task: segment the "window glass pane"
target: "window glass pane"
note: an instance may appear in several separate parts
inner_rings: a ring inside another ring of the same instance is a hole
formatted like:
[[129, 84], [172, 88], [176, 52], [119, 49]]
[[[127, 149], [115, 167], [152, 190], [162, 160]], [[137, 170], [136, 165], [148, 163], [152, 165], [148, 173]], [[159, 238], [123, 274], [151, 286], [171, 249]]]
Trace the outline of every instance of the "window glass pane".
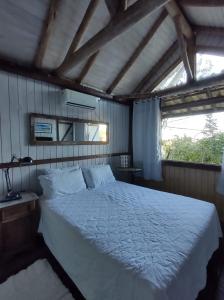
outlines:
[[221, 164], [222, 152], [224, 148], [224, 112], [220, 112], [211, 114], [181, 117], [164, 119], [162, 126], [162, 151], [163, 159], [192, 162]]
[[[203, 79], [201, 78], [211, 77], [220, 74], [224, 72], [224, 57], [216, 55], [205, 54], [197, 53], [196, 58], [196, 75], [197, 79]], [[187, 77], [183, 62], [182, 62], [163, 80], [155, 87], [154, 91], [157, 91], [173, 87], [184, 84], [187, 82]]]
[[163, 80], [160, 83], [154, 90], [155, 91], [166, 89], [172, 87], [173, 87], [184, 84], [187, 82], [187, 76], [184, 67], [183, 63], [181, 63]]
[[196, 57], [196, 61], [197, 63], [196, 67], [197, 73], [197, 79], [203, 79], [201, 78], [211, 77], [224, 72], [224, 57], [215, 55], [202, 54], [198, 53]]

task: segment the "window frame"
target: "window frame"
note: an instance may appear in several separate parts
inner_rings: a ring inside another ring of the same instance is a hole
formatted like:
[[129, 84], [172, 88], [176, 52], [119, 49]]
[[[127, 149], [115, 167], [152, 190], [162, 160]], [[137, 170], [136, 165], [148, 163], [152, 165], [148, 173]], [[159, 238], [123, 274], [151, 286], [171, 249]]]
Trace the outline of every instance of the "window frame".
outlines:
[[[162, 166], [171, 166], [187, 168], [198, 169], [204, 170], [217, 171], [221, 172], [221, 164], [204, 163], [196, 162], [191, 162], [175, 160], [163, 159], [161, 159], [162, 163]], [[166, 119], [166, 117], [162, 117], [162, 113], [161, 116], [161, 121], [164, 119]], [[161, 143], [162, 141], [162, 134], [161, 136]], [[162, 133], [162, 130], [161, 131]]]
[[220, 165], [216, 164], [198, 163], [193, 162], [189, 162], [174, 160], [164, 160], [166, 159], [162, 160], [162, 165], [165, 166], [170, 166], [186, 168], [197, 169], [213, 171], [217, 171], [221, 172], [221, 163]]

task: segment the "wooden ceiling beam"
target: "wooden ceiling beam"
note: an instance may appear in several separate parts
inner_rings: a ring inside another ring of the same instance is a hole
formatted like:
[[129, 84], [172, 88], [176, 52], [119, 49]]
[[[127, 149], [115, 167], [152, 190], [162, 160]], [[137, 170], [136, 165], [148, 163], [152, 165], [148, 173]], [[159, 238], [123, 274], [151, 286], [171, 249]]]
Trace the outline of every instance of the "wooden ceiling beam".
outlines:
[[196, 36], [195, 36], [193, 37], [191, 38], [193, 39], [188, 40], [187, 47], [187, 53], [190, 66], [191, 71], [193, 76], [193, 80], [196, 80], [196, 55], [197, 51], [196, 46]]
[[181, 61], [181, 57], [177, 57], [179, 58], [175, 59], [173, 63], [165, 69], [163, 73], [149, 86], [147, 88], [147, 92], [152, 92], [157, 85], [158, 85], [180, 64], [182, 60]]
[[184, 84], [180, 86], [169, 88], [151, 93], [141, 93], [143, 94], [138, 93], [129, 95], [117, 95], [113, 97], [120, 101], [125, 100], [131, 100], [146, 99], [157, 96], [159, 97], [177, 95], [181, 95], [187, 93], [185, 92], [190, 92], [204, 89], [217, 87], [220, 86], [224, 86], [224, 74], [221, 74], [216, 76], [191, 82], [191, 83]]
[[49, 40], [51, 35], [52, 29], [54, 25], [56, 18], [60, 1], [61, 0], [51, 0], [50, 3], [47, 16], [46, 18], [43, 26], [41, 36], [38, 45], [34, 60], [34, 65], [39, 68], [41, 68], [44, 56], [46, 52]]
[[74, 53], [71, 54], [67, 61], [63, 63], [60, 67], [60, 72], [63, 73], [71, 69], [76, 65], [96, 52], [101, 48], [137, 23], [139, 21], [144, 17], [164, 5], [169, 1], [167, 0], [138, 0], [137, 2], [130, 6], [124, 11], [118, 14], [112, 19], [110, 23], [101, 30], [81, 47]]
[[[118, 13], [121, 11], [126, 9], [127, 7], [127, 1], [113, 0], [105, 0], [107, 6], [110, 13], [112, 19], [117, 13]], [[88, 73], [91, 68], [94, 64], [100, 52], [99, 50], [89, 57], [86, 63], [80, 73], [76, 81], [80, 83], [84, 80], [85, 77]]]
[[87, 8], [84, 16], [74, 37], [71, 44], [63, 61], [56, 71], [59, 75], [62, 75], [61, 68], [63, 65], [67, 63], [71, 55], [74, 53], [78, 46], [86, 30], [95, 11], [99, 2], [99, 0], [91, 0]]
[[128, 0], [120, 0], [121, 4], [121, 8], [120, 6], [121, 11], [124, 10], [126, 10], [128, 7]]
[[117, 14], [117, 10], [118, 12], [120, 8], [120, 1], [118, 0], [105, 0], [105, 2], [111, 17], [112, 18]]
[[188, 21], [175, 0], [171, 0], [166, 6], [166, 8], [170, 16], [173, 20], [176, 29], [177, 35], [180, 51], [184, 65], [187, 75], [188, 81], [194, 80], [196, 75], [195, 57], [196, 53], [195, 48], [195, 40], [194, 33]]
[[181, 29], [180, 20], [180, 16], [176, 16], [174, 19], [175, 27], [176, 29], [178, 42], [182, 59], [184, 64], [185, 70], [187, 74], [187, 80], [189, 81], [193, 80], [194, 77], [192, 68], [191, 67], [189, 60], [188, 51], [188, 46], [185, 38], [183, 33]]
[[224, 56], [224, 46], [214, 46], [210, 45], [212, 46], [197, 45], [197, 49], [196, 47], [198, 53], [207, 54]]
[[[161, 112], [168, 112], [177, 110], [182, 109], [188, 108], [197, 107], [208, 105], [223, 103], [224, 103], [224, 101], [223, 97], [211, 97], [213, 98], [199, 100], [195, 101], [188, 102], [175, 104], [174, 105], [162, 106], [161, 110], [163, 111]], [[165, 101], [164, 102], [165, 104]]]
[[172, 0], [166, 4], [166, 8], [170, 16], [173, 20], [178, 17], [179, 19], [179, 23], [180, 29], [183, 34], [186, 37], [184, 38], [191, 39], [194, 35], [194, 34], [190, 25], [180, 8], [177, 4], [176, 1]]
[[217, 108], [203, 109], [195, 111], [190, 110], [190, 111], [178, 113], [167, 113], [162, 114], [162, 118], [164, 119], [166, 118], [170, 118], [186, 116], [201, 115], [212, 113], [220, 112], [224, 112], [224, 108], [216, 107]]
[[16, 74], [36, 80], [44, 81], [61, 87], [71, 89], [80, 92], [88, 94], [108, 100], [114, 100], [112, 95], [109, 95], [102, 91], [96, 89], [81, 85], [76, 82], [74, 82], [74, 80], [62, 78], [59, 77], [54, 74], [45, 72], [40, 70], [33, 67], [26, 67], [15, 62], [9, 61], [5, 58], [4, 57], [0, 57], [0, 70], [6, 71], [7, 72]]
[[193, 27], [193, 31], [197, 34], [203, 33], [209, 35], [214, 35], [224, 37], [224, 28], [222, 27], [218, 27], [204, 26], [200, 26], [194, 25]]
[[[224, 28], [220, 27], [202, 26], [193, 25], [193, 29], [196, 35], [197, 36], [201, 34], [205, 35], [211, 38], [212, 35], [215, 38], [213, 39], [220, 38], [224, 38]], [[219, 55], [224, 56], [224, 47], [222, 46], [217, 46], [213, 45], [209, 44], [211, 45], [196, 45], [196, 51], [200, 53], [211, 54], [215, 55]]]
[[148, 86], [148, 82], [150, 81], [151, 77], [155, 75], [161, 67], [162, 66], [163, 66], [174, 52], [177, 51], [178, 47], [178, 43], [176, 42], [173, 43], [173, 44], [166, 52], [162, 57], [146, 75], [137, 85], [133, 91], [133, 93], [140, 93], [146, 90]]
[[167, 12], [164, 9], [158, 18], [153, 25], [146, 34], [131, 56], [122, 68], [118, 74], [110, 85], [107, 90], [107, 93], [110, 94], [115, 88], [119, 83], [125, 75], [135, 62], [140, 55], [144, 49], [148, 44], [156, 32], [163, 22], [167, 16]]
[[185, 6], [202, 7], [219, 7], [224, 6], [224, 0], [180, 0], [178, 1], [181, 5]]
[[100, 51], [97, 51], [97, 52], [89, 57], [80, 74], [76, 80], [77, 82], [81, 83], [91, 68], [95, 62]]
[[127, 0], [105, 0], [105, 2], [109, 11], [111, 18], [115, 17], [117, 13], [123, 11], [127, 9]]

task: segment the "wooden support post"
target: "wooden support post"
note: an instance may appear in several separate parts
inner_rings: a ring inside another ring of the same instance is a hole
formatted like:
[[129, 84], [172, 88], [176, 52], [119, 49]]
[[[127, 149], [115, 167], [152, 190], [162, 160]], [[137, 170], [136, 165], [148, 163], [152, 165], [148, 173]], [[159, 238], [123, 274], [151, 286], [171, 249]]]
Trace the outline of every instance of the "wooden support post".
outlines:
[[194, 33], [189, 23], [179, 7], [176, 2], [177, 1], [171, 0], [166, 6], [166, 8], [174, 23], [176, 29], [179, 46], [181, 55], [187, 75], [188, 81], [196, 80], [195, 79], [195, 60], [194, 56], [196, 55], [195, 48], [195, 42]]

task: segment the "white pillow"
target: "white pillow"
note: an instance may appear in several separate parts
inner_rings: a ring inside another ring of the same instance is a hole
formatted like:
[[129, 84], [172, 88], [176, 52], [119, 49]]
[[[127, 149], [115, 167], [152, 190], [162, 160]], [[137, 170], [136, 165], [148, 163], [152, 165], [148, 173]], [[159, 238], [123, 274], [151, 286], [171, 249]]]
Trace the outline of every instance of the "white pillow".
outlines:
[[79, 165], [75, 165], [70, 167], [54, 168], [40, 169], [38, 171], [39, 175], [45, 175], [54, 174], [60, 172], [72, 172], [72, 171], [80, 169]]
[[84, 177], [88, 188], [95, 188], [103, 184], [114, 182], [116, 181], [111, 169], [110, 165], [98, 165], [88, 168], [84, 168], [83, 171]]
[[69, 172], [58, 172], [46, 175], [43, 175], [39, 176], [40, 183], [43, 190], [43, 194], [48, 198], [53, 198], [57, 196], [67, 195], [76, 193], [86, 189], [86, 185], [83, 176], [81, 169], [80, 169]]

